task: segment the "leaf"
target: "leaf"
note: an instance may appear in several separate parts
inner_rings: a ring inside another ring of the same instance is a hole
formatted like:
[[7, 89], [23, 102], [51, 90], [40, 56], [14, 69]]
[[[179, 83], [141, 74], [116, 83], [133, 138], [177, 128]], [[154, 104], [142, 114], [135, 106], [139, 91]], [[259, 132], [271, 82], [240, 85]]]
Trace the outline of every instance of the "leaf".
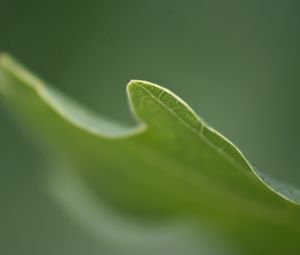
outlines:
[[[131, 226], [158, 226], [166, 223], [185, 222], [199, 229], [205, 224], [204, 228], [223, 236], [244, 254], [298, 254], [300, 250], [298, 242], [300, 233], [300, 192], [297, 188], [270, 177], [255, 169], [250, 164], [237, 147], [202, 120], [188, 105], [169, 90], [149, 82], [133, 80], [128, 85], [127, 90], [131, 109], [138, 122], [137, 127], [128, 127], [96, 115], [85, 109], [69, 98], [34, 76], [7, 55], [2, 55], [0, 59], [0, 97], [11, 110], [30, 127], [51, 152], [56, 171], [55, 192], [64, 204], [69, 204], [74, 212], [85, 211], [79, 214], [91, 214], [93, 210], [99, 212], [99, 222], [104, 207], [119, 213], [121, 218]], [[88, 195], [80, 199], [83, 190], [88, 190]], [[96, 204], [105, 206], [101, 209], [94, 209]], [[85, 202], [91, 206], [81, 207]], [[181, 238], [182, 243], [188, 239]], [[75, 179], [82, 184], [77, 185]], [[133, 239], [142, 234], [138, 233]]]

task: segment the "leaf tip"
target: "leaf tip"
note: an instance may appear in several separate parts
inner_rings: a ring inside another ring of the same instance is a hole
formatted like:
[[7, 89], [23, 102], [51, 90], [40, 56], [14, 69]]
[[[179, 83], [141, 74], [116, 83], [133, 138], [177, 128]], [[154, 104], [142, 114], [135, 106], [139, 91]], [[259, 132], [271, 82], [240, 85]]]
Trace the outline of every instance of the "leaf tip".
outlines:
[[150, 82], [142, 80], [131, 80], [127, 85], [127, 93], [131, 110], [134, 115], [139, 121], [144, 123], [147, 122], [147, 115], [146, 117], [148, 111], [149, 113], [149, 108], [152, 108], [152, 103], [151, 105], [147, 104], [150, 95], [150, 91], [154, 89], [154, 88], [158, 88], [158, 85], [156, 85]]
[[134, 80], [130, 80], [127, 86], [127, 87], [129, 91], [132, 90], [136, 89], [138, 87], [147, 88], [151, 88], [164, 89], [164, 88], [158, 85], [148, 81], [142, 80], [138, 80], [132, 79]]
[[153, 93], [155, 92], [153, 91], [159, 92], [168, 90], [159, 85], [143, 80], [130, 80], [127, 86], [127, 91], [130, 99], [133, 100], [133, 98], [137, 95], [141, 96], [140, 95], [142, 91], [143, 91], [142, 95], [146, 91]]
[[129, 94], [134, 91], [138, 88], [144, 85], [147, 82], [140, 80], [135, 80], [133, 79], [129, 81], [127, 85], [127, 90]]
[[146, 85], [150, 83], [142, 80], [130, 80], [128, 84], [127, 85], [127, 92], [131, 106], [133, 106], [135, 102], [141, 95], [141, 91], [143, 91], [144, 90]]

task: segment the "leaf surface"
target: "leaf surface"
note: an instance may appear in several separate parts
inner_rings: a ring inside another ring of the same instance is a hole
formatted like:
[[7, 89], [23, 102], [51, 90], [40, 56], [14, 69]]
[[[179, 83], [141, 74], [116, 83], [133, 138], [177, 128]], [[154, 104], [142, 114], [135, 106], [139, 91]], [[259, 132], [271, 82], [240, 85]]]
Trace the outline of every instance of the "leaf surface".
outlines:
[[[298, 242], [300, 234], [300, 193], [299, 189], [268, 176], [253, 167], [237, 147], [207, 124], [181, 99], [167, 89], [149, 82], [134, 80], [128, 84], [127, 89], [130, 107], [137, 120], [137, 127], [128, 127], [92, 113], [36, 77], [7, 55], [1, 55], [0, 60], [0, 98], [13, 113], [29, 127], [51, 152], [52, 162], [56, 162], [55, 194], [75, 211], [86, 211], [80, 214], [89, 215], [94, 209], [100, 219], [102, 210], [91, 205], [101, 204], [119, 213], [119, 217], [131, 225], [159, 226], [167, 222], [187, 222], [197, 228], [205, 223], [205, 227], [225, 237], [245, 254], [282, 254], [282, 252], [299, 253], [300, 249]], [[82, 185], [89, 195], [80, 200], [80, 189]], [[129, 227], [124, 229], [124, 237], [128, 235]], [[92, 198], [87, 206], [79, 207]], [[141, 235], [142, 229], [133, 239]], [[182, 245], [187, 239], [181, 238]]]

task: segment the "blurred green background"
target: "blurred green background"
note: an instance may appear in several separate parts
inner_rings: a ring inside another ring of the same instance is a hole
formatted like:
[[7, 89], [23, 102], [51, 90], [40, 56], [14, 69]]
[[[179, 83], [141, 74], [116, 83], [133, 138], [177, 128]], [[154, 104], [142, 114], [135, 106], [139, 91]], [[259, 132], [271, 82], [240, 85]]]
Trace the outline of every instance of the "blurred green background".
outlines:
[[[184, 99], [209, 123], [238, 145], [256, 167], [277, 177], [300, 186], [299, 157], [299, 105], [300, 85], [299, 64], [300, 60], [299, 1], [213, 1], [165, 1], [66, 1], [0, 0], [0, 51], [8, 51], [43, 78], [73, 97], [102, 114], [123, 122], [132, 123], [125, 92], [127, 82], [131, 79], [149, 80], [169, 88]], [[38, 146], [31, 141], [31, 137], [0, 106], [0, 254], [76, 254], [98, 254], [105, 244], [97, 242], [71, 220], [50, 198], [42, 181], [46, 162]]]

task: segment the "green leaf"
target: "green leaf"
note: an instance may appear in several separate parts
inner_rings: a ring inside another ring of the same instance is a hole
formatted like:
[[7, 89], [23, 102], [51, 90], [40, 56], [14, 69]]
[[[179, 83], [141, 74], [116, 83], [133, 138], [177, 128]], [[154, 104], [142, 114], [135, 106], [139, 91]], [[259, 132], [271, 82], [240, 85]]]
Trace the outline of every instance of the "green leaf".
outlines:
[[[237, 147], [207, 124], [181, 99], [167, 89], [149, 82], [133, 80], [128, 85], [127, 90], [131, 109], [138, 122], [137, 127], [128, 127], [102, 117], [97, 116], [31, 74], [10, 57], [3, 54], [0, 59], [0, 91], [1, 99], [10, 110], [31, 129], [44, 144], [56, 173], [54, 189], [56, 196], [76, 214], [90, 222], [90, 228], [100, 228], [94, 226], [94, 222], [111, 222], [106, 229], [119, 229], [113, 223], [115, 218], [106, 221], [114, 212], [118, 212], [118, 218], [125, 222], [124, 236], [131, 236], [127, 233], [139, 233], [134, 235], [134, 240], [149, 228], [163, 224], [176, 225], [177, 221], [191, 226], [217, 233], [231, 243], [244, 254], [298, 254], [300, 250], [298, 242], [300, 234], [300, 193], [299, 189], [268, 176], [254, 168], [247, 160]], [[181, 238], [175, 243], [182, 247], [189, 238]], [[138, 226], [139, 231], [130, 231], [131, 226]], [[108, 207], [111, 213], [101, 215]]]

